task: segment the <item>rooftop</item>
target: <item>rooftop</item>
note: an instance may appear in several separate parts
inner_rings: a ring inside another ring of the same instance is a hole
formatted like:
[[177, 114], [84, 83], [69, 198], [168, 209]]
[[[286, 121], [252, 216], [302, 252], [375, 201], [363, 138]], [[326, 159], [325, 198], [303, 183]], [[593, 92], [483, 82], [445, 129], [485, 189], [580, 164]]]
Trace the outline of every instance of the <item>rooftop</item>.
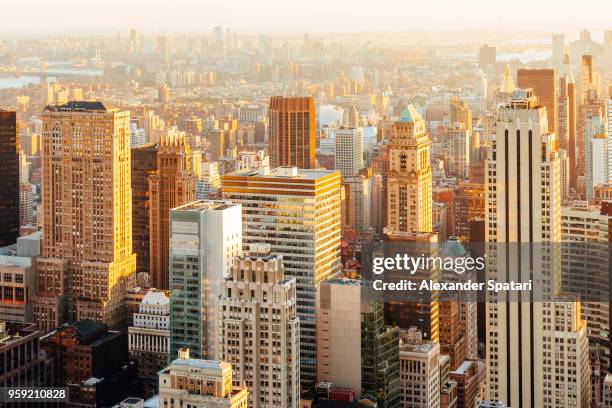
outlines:
[[398, 122], [402, 122], [407, 123], [411, 123], [423, 120], [423, 119], [416, 109], [413, 105], [406, 105], [400, 114]]
[[191, 358], [178, 358], [173, 360], [169, 367], [166, 368], [166, 370], [179, 366], [207, 370], [223, 371], [227, 367], [232, 367], [229, 363], [221, 361], [213, 360], [207, 360]]
[[98, 101], [71, 101], [61, 105], [48, 105], [45, 109], [47, 110], [61, 112], [107, 112], [107, 109], [103, 103]]
[[470, 368], [474, 361], [466, 360], [455, 370], [451, 372], [459, 374], [465, 374], [469, 368]]
[[177, 207], [171, 210], [176, 211], [178, 210], [183, 211], [197, 211], [202, 212], [214, 210], [222, 210], [233, 207], [239, 205], [239, 204], [228, 201], [216, 200], [198, 200], [200, 201], [195, 201], [182, 206]]
[[165, 305], [169, 304], [169, 299], [164, 292], [151, 290], [143, 297], [142, 304], [145, 305]]
[[245, 169], [236, 171], [229, 174], [229, 176], [238, 176], [276, 178], [286, 178], [308, 180], [316, 180], [322, 177], [337, 173], [335, 170], [315, 169], [299, 169], [296, 167], [278, 167], [274, 169], [270, 169], [267, 167], [262, 167], [257, 169]]
[[401, 352], [424, 353], [428, 353], [435, 348], [438, 344], [425, 342], [426, 343], [405, 343], [401, 346], [400, 351]]
[[467, 251], [463, 245], [457, 237], [450, 237], [442, 246], [441, 250], [440, 255], [444, 257], [464, 257], [468, 255]]

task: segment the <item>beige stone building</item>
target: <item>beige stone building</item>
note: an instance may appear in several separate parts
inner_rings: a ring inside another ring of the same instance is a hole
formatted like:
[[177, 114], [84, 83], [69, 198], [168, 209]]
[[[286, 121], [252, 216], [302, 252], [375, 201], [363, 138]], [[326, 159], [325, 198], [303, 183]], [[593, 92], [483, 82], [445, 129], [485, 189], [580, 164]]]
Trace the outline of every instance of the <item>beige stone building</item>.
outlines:
[[180, 349], [178, 358], [174, 360], [165, 368], [159, 372], [159, 406], [171, 408], [188, 408], [192, 407], [207, 408], [248, 408], [248, 392], [246, 386], [237, 387], [232, 385], [232, 367], [229, 363], [220, 361], [195, 359], [189, 358], [189, 349]]
[[249, 252], [234, 259], [231, 276], [223, 282], [219, 304], [219, 331], [217, 353], [220, 359], [232, 364], [235, 385], [245, 384], [249, 391], [249, 408], [295, 408], [299, 407], [300, 393], [299, 321], [297, 313], [296, 279], [285, 277], [281, 256], [270, 253], [270, 244], [251, 244]]
[[495, 140], [488, 153], [485, 203], [488, 278], [503, 282], [536, 282], [532, 293], [505, 291], [490, 295], [487, 307], [487, 335], [486, 342], [488, 377], [486, 399], [499, 400], [510, 406], [549, 408], [575, 406], [589, 406], [590, 394], [588, 347], [585, 322], [581, 317], [579, 302], [544, 302], [544, 295], [552, 296], [559, 287], [561, 274], [561, 255], [558, 244], [561, 240], [561, 174], [556, 135], [548, 130], [546, 110], [539, 105], [531, 90], [517, 90], [498, 108]]
[[412, 105], [408, 105], [401, 113], [399, 119], [393, 126], [393, 133], [389, 142], [389, 166], [387, 195], [388, 229], [392, 232], [432, 232], [432, 171], [430, 163], [430, 149], [431, 141], [427, 134], [424, 120]]
[[366, 293], [372, 289], [362, 284], [360, 280], [339, 279], [325, 281], [318, 286], [317, 297], [317, 380], [331, 382], [336, 386], [355, 389], [360, 395], [362, 383], [362, 374], [361, 370], [362, 358], [361, 339], [362, 335], [361, 318], [362, 310], [367, 306], [369, 298]]
[[439, 361], [440, 349], [438, 343], [422, 343], [416, 342], [411, 344], [409, 343], [400, 346], [400, 396], [401, 406], [407, 408], [435, 408], [440, 407], [440, 372]]
[[124, 301], [127, 290], [135, 284], [136, 255], [132, 252], [132, 215], [131, 210], [129, 113], [108, 109], [100, 102], [75, 101], [60, 105], [48, 106], [43, 113], [42, 187], [43, 233], [41, 256], [38, 260], [38, 294], [33, 304], [33, 315], [41, 330], [48, 331], [68, 320], [93, 319], [115, 326], [121, 324], [125, 318]]

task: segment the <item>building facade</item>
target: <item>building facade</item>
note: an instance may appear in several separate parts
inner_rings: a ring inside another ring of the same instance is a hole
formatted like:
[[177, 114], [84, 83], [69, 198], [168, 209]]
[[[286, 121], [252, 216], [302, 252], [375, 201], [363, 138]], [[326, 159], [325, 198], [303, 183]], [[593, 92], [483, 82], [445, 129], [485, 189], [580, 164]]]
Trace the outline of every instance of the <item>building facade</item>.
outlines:
[[135, 285], [136, 256], [132, 250], [132, 200], [130, 180], [129, 113], [108, 109], [100, 102], [77, 101], [47, 107], [43, 113], [42, 199], [43, 237], [41, 255], [38, 259], [38, 294], [33, 303], [34, 318], [41, 330], [48, 331], [68, 320], [93, 319], [117, 326], [124, 321], [124, 299], [128, 289]]
[[149, 214], [150, 271], [153, 286], [160, 289], [168, 289], [169, 285], [169, 215], [171, 209], [193, 201], [195, 197], [195, 184], [197, 180], [193, 157], [190, 147], [183, 136], [179, 135], [175, 137], [164, 137], [160, 139], [157, 156], [157, 169], [155, 173], [149, 176], [149, 197], [150, 201]]
[[411, 105], [404, 108], [398, 120], [394, 125], [392, 135], [389, 142], [389, 168], [387, 180], [387, 211], [388, 215], [387, 228], [396, 232], [432, 232], [432, 171], [430, 163], [430, 140], [426, 132], [425, 123], [414, 107]]
[[32, 300], [37, 292], [37, 270], [36, 259], [40, 254], [42, 232], [36, 232], [29, 235], [18, 237], [16, 245], [0, 248], [0, 275], [3, 279], [0, 283], [0, 321], [25, 323], [32, 322]]
[[296, 279], [285, 277], [281, 256], [271, 253], [269, 244], [251, 244], [249, 252], [234, 259], [231, 276], [223, 282], [218, 306], [220, 327], [218, 338], [218, 355], [224, 361], [232, 364], [234, 385], [246, 384], [249, 392], [249, 408], [298, 408], [300, 398], [300, 386], [299, 321], [297, 313]]
[[0, 247], [10, 245], [15, 243], [19, 234], [19, 204], [20, 192], [19, 188], [20, 176], [19, 172], [20, 166], [20, 158], [19, 129], [15, 111], [8, 111], [0, 108], [0, 160], [2, 163], [2, 170], [0, 173], [0, 218], [2, 222], [0, 226]]
[[313, 385], [316, 377], [316, 288], [319, 283], [336, 275], [341, 270], [340, 255], [341, 222], [340, 218], [341, 194], [341, 177], [338, 172], [322, 170], [299, 170], [295, 168], [280, 167], [271, 171], [267, 168], [239, 171], [224, 176], [222, 183], [223, 198], [241, 204], [243, 211], [243, 231], [244, 243], [248, 251], [253, 243], [270, 243], [271, 252], [282, 256], [286, 275], [297, 279], [298, 315], [300, 319], [301, 385]]
[[440, 349], [438, 343], [423, 343], [419, 344], [405, 344], [400, 347], [400, 398], [402, 407], [419, 408], [435, 408], [440, 407], [441, 403], [440, 398], [440, 372], [439, 361]]
[[[485, 239], [488, 243], [487, 273], [491, 280], [523, 282], [532, 279], [541, 282], [534, 296], [551, 295], [560, 280], [560, 253], [556, 244], [561, 238], [560, 167], [555, 133], [548, 132], [546, 110], [539, 106], [530, 90], [517, 90], [506, 103], [498, 108], [496, 138], [489, 151], [487, 161]], [[579, 304], [575, 302], [537, 302], [507, 293], [489, 294], [486, 344], [488, 373], [487, 398], [504, 402], [509, 406], [528, 407], [547, 407], [588, 406], [590, 399], [588, 352], [585, 322], [581, 319]], [[560, 365], [564, 367], [564, 375], [555, 375]], [[565, 352], [559, 353], [560, 342]]]
[[364, 165], [363, 160], [363, 130], [360, 128], [346, 128], [342, 127], [335, 130], [335, 169], [339, 171], [344, 179], [358, 175]]
[[296, 167], [303, 169], [314, 169], [316, 152], [315, 137], [315, 109], [313, 97], [289, 97], [275, 96], [270, 99], [268, 115], [269, 119], [269, 146], [270, 164], [272, 168], [283, 166]]
[[37, 330], [36, 325], [29, 323], [8, 323], [2, 320], [0, 323], [0, 360], [2, 363], [2, 369], [0, 373], [0, 387], [39, 387], [47, 384], [50, 379], [50, 366], [41, 351], [40, 344], [41, 331]]
[[130, 360], [138, 363], [138, 373], [143, 383], [143, 392], [146, 399], [156, 393], [158, 382], [157, 373], [168, 364], [169, 356], [169, 298], [163, 291], [149, 290], [144, 296], [140, 303], [138, 312], [133, 314], [133, 325], [128, 328], [128, 345]]
[[174, 360], [165, 368], [159, 372], [159, 406], [177, 408], [201, 407], [212, 408], [248, 408], [248, 390], [244, 387], [237, 387], [232, 385], [232, 366], [227, 362], [189, 358], [189, 349], [182, 349], [178, 359]]
[[234, 257], [238, 256], [242, 250], [242, 241], [241, 206], [228, 201], [198, 201], [170, 210], [170, 355], [176, 355], [181, 348], [189, 348], [193, 357], [207, 357], [216, 358], [219, 327], [217, 308], [223, 280], [229, 276]]
[[545, 107], [548, 125], [548, 129], [552, 132], [556, 132], [558, 108], [557, 86], [556, 71], [553, 69], [519, 69], [517, 72], [517, 87], [524, 89], [531, 88], [538, 101], [539, 106]]
[[155, 173], [157, 169], [157, 160], [158, 144], [152, 143], [136, 147], [132, 147], [131, 152], [131, 174], [132, 196], [132, 231], [133, 249], [137, 256], [136, 266], [137, 273], [142, 272], [150, 272], [150, 225], [149, 221], [151, 201], [149, 186], [149, 177]]

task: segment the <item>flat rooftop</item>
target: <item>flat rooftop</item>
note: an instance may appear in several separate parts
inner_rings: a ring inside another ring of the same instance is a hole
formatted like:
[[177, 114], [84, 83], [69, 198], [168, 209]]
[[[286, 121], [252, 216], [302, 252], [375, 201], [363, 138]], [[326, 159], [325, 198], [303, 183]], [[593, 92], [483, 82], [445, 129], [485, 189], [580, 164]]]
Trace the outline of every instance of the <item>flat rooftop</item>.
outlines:
[[98, 101], [71, 101], [61, 105], [49, 105], [44, 109], [47, 110], [57, 112], [96, 112], [100, 113], [103, 112], [107, 112], [107, 109], [103, 103]]
[[222, 210], [236, 206], [240, 204], [229, 201], [215, 200], [199, 200], [172, 209], [174, 211], [197, 211], [201, 212], [213, 210]]
[[195, 368], [199, 369], [208, 370], [223, 371], [223, 369], [229, 366], [229, 363], [221, 361], [213, 360], [207, 360], [191, 358], [178, 358], [173, 360], [169, 367], [162, 371], [166, 372], [178, 366], [183, 367]]
[[320, 178], [334, 174], [337, 171], [322, 169], [299, 169], [295, 167], [279, 167], [272, 169], [265, 167], [261, 168], [255, 169], [245, 169], [236, 171], [228, 174], [228, 176], [256, 177], [273, 178], [301, 179], [304, 180], [316, 180]]

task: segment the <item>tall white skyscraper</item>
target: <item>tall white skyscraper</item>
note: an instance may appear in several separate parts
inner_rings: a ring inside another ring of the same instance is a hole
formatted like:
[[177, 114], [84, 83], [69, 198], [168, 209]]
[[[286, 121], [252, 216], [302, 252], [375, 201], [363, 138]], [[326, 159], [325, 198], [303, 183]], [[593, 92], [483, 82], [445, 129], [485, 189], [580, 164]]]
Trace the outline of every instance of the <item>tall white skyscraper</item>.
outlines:
[[170, 355], [175, 356], [180, 348], [188, 348], [193, 357], [215, 359], [216, 353], [218, 324], [217, 317], [217, 304], [223, 280], [229, 276], [234, 257], [240, 254], [242, 249], [241, 205], [225, 201], [197, 201], [171, 210], [170, 217]]
[[488, 155], [486, 185], [487, 196], [485, 212], [488, 216], [485, 231], [488, 248], [487, 270], [490, 278], [499, 281], [535, 282], [534, 291], [516, 293], [502, 292], [489, 296], [487, 319], [487, 335], [488, 399], [499, 400], [514, 408], [589, 406], [590, 398], [588, 347], [585, 322], [581, 320], [579, 302], [544, 302], [541, 293], [554, 294], [560, 279], [560, 253], [558, 246], [561, 238], [560, 169], [556, 136], [548, 131], [545, 109], [538, 106], [535, 98], [530, 90], [516, 90], [505, 104], [498, 106], [496, 136]]
[[249, 391], [249, 408], [298, 408], [300, 399], [299, 348], [299, 321], [297, 313], [296, 279], [285, 277], [281, 256], [270, 253], [270, 244], [251, 244], [249, 253], [234, 259], [231, 275], [223, 284], [220, 298], [218, 319], [220, 326], [218, 350], [221, 359], [232, 364], [234, 385], [246, 384]]
[[362, 128], [346, 128], [342, 127], [335, 131], [335, 168], [340, 172], [344, 179], [352, 176], [356, 176], [363, 167], [363, 133]]

